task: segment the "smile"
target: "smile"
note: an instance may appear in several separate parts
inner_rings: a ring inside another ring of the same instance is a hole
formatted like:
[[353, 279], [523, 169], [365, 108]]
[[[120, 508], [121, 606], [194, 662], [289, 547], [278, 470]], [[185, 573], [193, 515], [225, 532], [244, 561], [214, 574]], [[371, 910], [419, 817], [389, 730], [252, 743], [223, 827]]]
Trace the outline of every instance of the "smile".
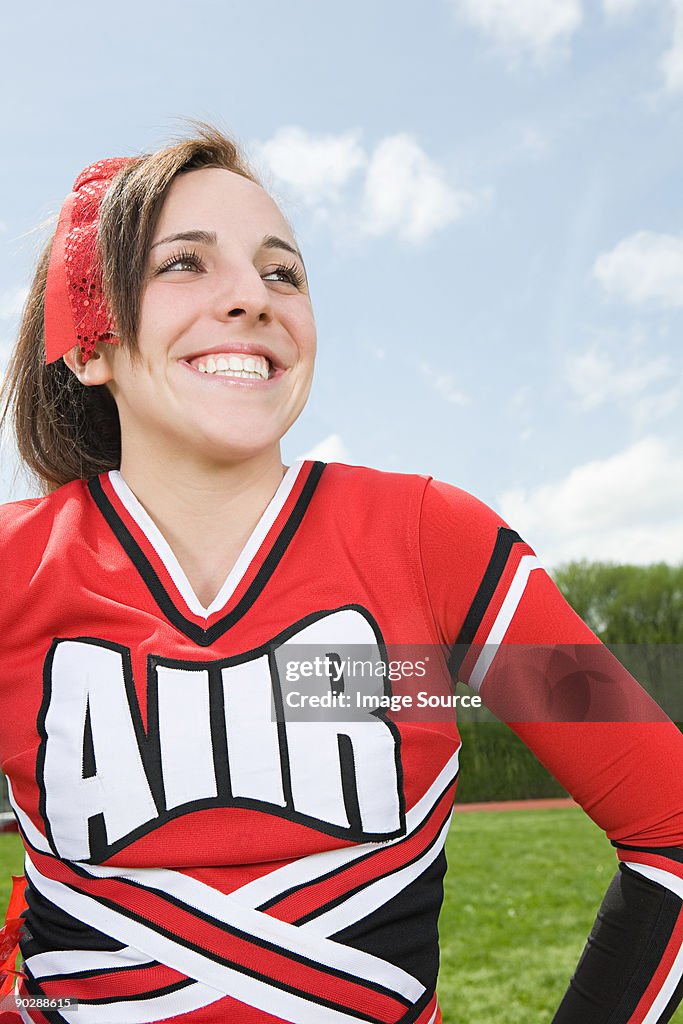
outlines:
[[259, 380], [268, 380], [270, 373], [270, 364], [268, 359], [263, 356], [253, 355], [243, 355], [227, 352], [204, 357], [199, 357], [191, 361], [190, 365], [202, 373], [214, 375]]

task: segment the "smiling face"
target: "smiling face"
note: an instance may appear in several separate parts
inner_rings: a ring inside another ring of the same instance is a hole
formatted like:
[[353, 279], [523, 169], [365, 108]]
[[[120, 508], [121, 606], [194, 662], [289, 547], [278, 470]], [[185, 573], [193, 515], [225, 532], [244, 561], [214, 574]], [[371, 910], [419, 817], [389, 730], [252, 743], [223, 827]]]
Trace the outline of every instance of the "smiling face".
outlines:
[[316, 345], [315, 327], [303, 263], [286, 220], [266, 191], [248, 179], [224, 169], [206, 168], [185, 173], [174, 180], [163, 205], [152, 240], [141, 302], [136, 355], [119, 346], [102, 346], [98, 365], [85, 364], [92, 375], [107, 373], [107, 383], [117, 403], [121, 425], [122, 463], [135, 457], [189, 458], [204, 464], [227, 464], [279, 451], [279, 441], [302, 411], [310, 389]]

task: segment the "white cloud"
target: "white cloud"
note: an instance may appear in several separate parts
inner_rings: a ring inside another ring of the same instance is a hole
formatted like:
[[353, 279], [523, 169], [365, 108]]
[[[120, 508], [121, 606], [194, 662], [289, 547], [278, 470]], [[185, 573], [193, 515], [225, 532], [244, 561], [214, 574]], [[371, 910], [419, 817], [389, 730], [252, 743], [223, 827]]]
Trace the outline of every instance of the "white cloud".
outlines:
[[631, 411], [632, 418], [637, 431], [641, 432], [650, 428], [655, 421], [663, 419], [680, 410], [683, 404], [683, 388], [679, 382], [668, 389], [640, 396], [633, 401]]
[[497, 47], [514, 59], [528, 53], [537, 61], [542, 62], [561, 53], [582, 22], [583, 14], [581, 0], [450, 0], [462, 18], [480, 30], [491, 39]]
[[631, 358], [622, 350], [619, 357], [615, 357], [603, 347], [596, 346], [567, 359], [565, 370], [565, 378], [581, 410], [588, 411], [611, 402], [623, 402], [630, 408], [634, 407], [633, 400], [647, 390], [652, 384], [665, 380], [670, 380], [673, 372], [668, 357], [662, 356], [652, 359]]
[[297, 456], [297, 459], [306, 459], [315, 461], [351, 463], [352, 459], [350, 453], [343, 440], [339, 434], [333, 433], [320, 441], [305, 453]]
[[435, 232], [458, 220], [474, 206], [476, 201], [471, 193], [456, 190], [450, 186], [441, 168], [423, 151], [414, 138], [406, 134], [399, 134], [382, 139], [372, 154], [365, 179], [362, 216], [363, 232], [374, 237], [393, 233], [406, 241], [420, 243]]
[[646, 231], [639, 231], [621, 240], [611, 251], [598, 255], [593, 268], [593, 275], [611, 296], [636, 304], [651, 302], [663, 307], [683, 307], [683, 237]]
[[453, 187], [442, 168], [427, 155], [411, 135], [401, 134], [382, 138], [370, 153], [359, 143], [359, 133], [352, 131], [340, 134], [313, 135], [294, 125], [279, 130], [269, 141], [251, 144], [255, 163], [272, 182], [274, 188], [312, 211], [317, 221], [334, 223], [343, 235], [378, 237], [392, 234], [410, 243], [419, 243], [460, 218], [477, 204], [482, 197]]
[[[584, 13], [583, 0], [448, 0], [460, 18], [482, 32], [515, 64], [528, 55], [541, 64], [564, 55], [572, 38], [582, 24]], [[658, 5], [667, 7], [671, 26], [671, 42], [659, 61], [665, 92], [676, 93], [683, 90], [683, 0], [668, 0], [663, 4]], [[602, 0], [602, 8], [607, 19], [613, 22], [626, 18], [640, 8], [654, 4], [652, 0]]]
[[683, 0], [670, 0], [673, 19], [673, 28], [671, 45], [660, 58], [660, 67], [664, 79], [665, 89], [669, 92], [677, 92], [683, 89]]
[[419, 371], [429, 386], [439, 395], [449, 403], [464, 406], [469, 404], [470, 400], [466, 393], [458, 388], [453, 377], [436, 369], [426, 361], [421, 361], [419, 365]]
[[252, 147], [256, 164], [264, 165], [277, 181], [297, 200], [310, 207], [337, 202], [341, 199], [343, 189], [353, 174], [366, 164], [366, 156], [358, 140], [358, 132], [314, 135], [297, 126], [282, 127], [272, 138], [264, 143], [254, 143]]
[[0, 319], [5, 320], [13, 320], [19, 317], [28, 294], [28, 288], [24, 286], [16, 286], [0, 292]]
[[606, 459], [589, 462], [574, 468], [565, 479], [533, 488], [510, 490], [501, 495], [498, 503], [504, 518], [534, 546], [548, 565], [579, 558], [644, 564], [660, 560], [675, 562], [683, 561], [683, 521], [680, 511], [683, 501], [683, 457], [661, 438], [649, 437]]
[[[668, 11], [671, 27], [671, 41], [669, 46], [662, 55], [659, 61], [659, 67], [662, 74], [665, 92], [674, 93], [683, 89], [683, 0], [667, 0], [666, 6]], [[603, 0], [603, 9], [608, 18], [616, 19], [628, 16], [635, 10], [652, 2], [652, 0]]]

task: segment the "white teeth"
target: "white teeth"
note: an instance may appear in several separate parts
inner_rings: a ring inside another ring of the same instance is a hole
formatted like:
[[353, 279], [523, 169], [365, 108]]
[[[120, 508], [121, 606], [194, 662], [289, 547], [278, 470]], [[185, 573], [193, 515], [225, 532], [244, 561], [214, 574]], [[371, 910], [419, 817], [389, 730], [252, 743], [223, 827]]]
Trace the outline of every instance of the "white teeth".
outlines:
[[199, 360], [194, 364], [196, 369], [202, 372], [216, 375], [238, 377], [238, 378], [267, 380], [269, 376], [269, 360], [262, 356], [245, 356], [232, 353], [218, 354], [215, 358], [210, 356], [204, 361]]
[[236, 370], [227, 369], [222, 371], [217, 370], [215, 375], [252, 379], [263, 379], [259, 373], [254, 371]]

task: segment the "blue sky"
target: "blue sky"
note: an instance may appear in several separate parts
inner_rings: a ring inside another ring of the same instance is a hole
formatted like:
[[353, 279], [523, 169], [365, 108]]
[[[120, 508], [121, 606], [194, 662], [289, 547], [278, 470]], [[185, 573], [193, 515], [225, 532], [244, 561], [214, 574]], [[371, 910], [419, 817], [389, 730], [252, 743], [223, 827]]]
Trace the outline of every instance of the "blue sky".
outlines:
[[[499, 510], [551, 566], [576, 557], [638, 562], [683, 560], [682, 344], [683, 306], [683, 0], [426, 0], [422, 3], [348, 0], [341, 6], [305, 0], [257, 4], [200, 1], [82, 6], [67, 2], [14, 5], [4, 17], [2, 83], [5, 100], [0, 217], [0, 354], [6, 359], [41, 234], [33, 230], [57, 210], [80, 169], [97, 158], [141, 152], [167, 140], [188, 116], [215, 121], [244, 143], [293, 221], [309, 268], [321, 351], [310, 405], [284, 444], [288, 459], [313, 451], [324, 458], [434, 475], [468, 489]], [[0, 499], [32, 493], [25, 481], [14, 479], [12, 451], [4, 447]]]

